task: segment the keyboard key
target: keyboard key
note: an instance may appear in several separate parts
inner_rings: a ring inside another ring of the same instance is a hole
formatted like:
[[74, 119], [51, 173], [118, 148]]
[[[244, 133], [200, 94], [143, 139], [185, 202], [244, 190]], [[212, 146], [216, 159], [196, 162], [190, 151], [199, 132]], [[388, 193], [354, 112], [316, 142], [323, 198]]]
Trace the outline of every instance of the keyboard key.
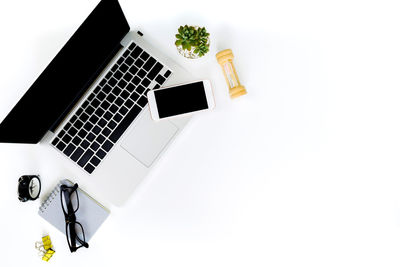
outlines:
[[161, 87], [159, 84], [156, 84], [153, 89], [157, 89]]
[[71, 123], [74, 123], [77, 119], [78, 118], [75, 114], [70, 120]]
[[147, 78], [144, 78], [141, 83], [141, 85], [142, 85], [146, 88], [150, 85], [151, 81]]
[[136, 45], [135, 43], [131, 43], [129, 47], [127, 48], [131, 51], [132, 51]]
[[76, 113], [77, 116], [81, 115], [83, 111], [83, 110], [82, 106], [81, 109], [80, 107]]
[[88, 115], [85, 113], [84, 113], [80, 116], [80, 120], [84, 122], [85, 122], [89, 119], [89, 115]]
[[94, 99], [93, 100], [91, 103], [92, 106], [96, 108], [100, 105], [100, 101], [96, 98]]
[[77, 120], [74, 124], [74, 126], [76, 129], [80, 129], [83, 125], [83, 122], [81, 120]]
[[116, 122], [120, 122], [122, 120], [122, 116], [121, 115], [117, 113], [118, 114], [115, 114], [113, 118]]
[[85, 129], [88, 131], [89, 131], [93, 128], [93, 124], [90, 122], [89, 122], [85, 123], [86, 124], [82, 127]]
[[119, 70], [115, 72], [113, 76], [116, 80], [120, 80], [120, 79], [123, 75], [123, 73]]
[[118, 86], [123, 89], [124, 89], [127, 84], [127, 82], [126, 81], [122, 79], [122, 80], [119, 81]]
[[100, 162], [100, 159], [95, 156], [91, 159], [90, 163], [96, 167], [97, 167]]
[[120, 106], [124, 103], [124, 99], [120, 97], [119, 97], [115, 100], [115, 104], [118, 106]]
[[104, 116], [104, 119], [108, 121], [112, 118], [113, 114], [108, 111], [104, 114], [103, 118]]
[[144, 87], [141, 85], [139, 85], [136, 90], [137, 93], [140, 94], [141, 94], [145, 91], [145, 87]]
[[78, 130], [72, 127], [68, 132], [69, 135], [74, 136], [75, 136], [78, 131], [76, 131]]
[[87, 114], [92, 115], [95, 110], [92, 106], [88, 106], [85, 111]]
[[139, 59], [136, 60], [134, 64], [136, 66], [139, 68], [143, 66], [144, 62], [144, 61], [139, 58]]
[[102, 149], [103, 149], [107, 152], [109, 152], [113, 146], [113, 144], [108, 140], [102, 145]]
[[81, 138], [85, 138], [86, 134], [87, 136], [87, 131], [86, 131], [83, 129], [82, 129], [78, 132], [78, 136]]
[[118, 111], [119, 107], [114, 104], [112, 105], [111, 105], [110, 109], [109, 109], [111, 113], [116, 113]]
[[90, 142], [92, 142], [95, 138], [96, 137], [93, 133], [89, 133], [87, 137], [85, 138]]
[[52, 145], [55, 146], [60, 140], [57, 136], [52, 142]]
[[106, 84], [103, 88], [103, 92], [106, 94], [109, 94], [111, 92], [112, 88], [111, 86], [107, 84], [107, 86]]
[[101, 118], [99, 122], [98, 121], [98, 125], [102, 128], [107, 124], [107, 121], [102, 118]]
[[110, 129], [106, 127], [106, 128], [103, 129], [102, 134], [107, 137], [108, 136], [111, 134], [111, 130]]
[[147, 52], [143, 51], [144, 52], [140, 55], [141, 56], [139, 57], [145, 61], [149, 58], [149, 54]]
[[100, 144], [101, 144], [107, 139], [102, 135], [100, 134], [96, 139], [96, 141]]
[[133, 75], [128, 72], [123, 76], [123, 78], [126, 82], [130, 82], [130, 81], [133, 77]]
[[132, 57], [129, 57], [125, 59], [125, 64], [128, 64], [126, 65], [131, 66], [133, 64], [134, 60]]
[[58, 134], [58, 137], [62, 138], [66, 133], [66, 132], [67, 131], [63, 130], [59, 132], [61, 133]]
[[118, 96], [121, 92], [122, 91], [119, 87], [115, 87], [112, 91], [112, 93], [116, 96]]
[[138, 46], [132, 51], [131, 56], [136, 59], [141, 54], [143, 50]]
[[135, 105], [128, 113], [126, 117], [125, 117], [114, 131], [109, 138], [112, 142], [116, 143], [118, 140], [138, 115], [141, 111], [141, 109], [139, 106]]
[[94, 152], [90, 150], [87, 150], [82, 156], [78, 162], [78, 165], [82, 167], [85, 166], [85, 165], [90, 159], [94, 154]]
[[109, 80], [108, 84], [112, 87], [114, 87], [117, 83], [118, 81], [113, 77]]
[[105, 77], [107, 80], [111, 78], [112, 74], [112, 72], [108, 72], [106, 76]]
[[141, 96], [137, 102], [141, 107], [145, 107], [143, 106], [147, 105], [148, 101], [146, 97], [145, 96]]
[[75, 151], [71, 156], [70, 158], [74, 161], [76, 162], [80, 158], [84, 151], [82, 148], [78, 147]]
[[[106, 79], [102, 79], [102, 80], [99, 84], [101, 87], [105, 85], [107, 81]], [[95, 92], [96, 93], [99, 91]], [[100, 89], [100, 88], [99, 87], [99, 89]]]
[[142, 69], [136, 74], [141, 78], [144, 78], [145, 77], [147, 73]]
[[81, 106], [84, 110], [89, 104], [89, 101], [87, 100], [85, 101], [84, 102]]
[[111, 104], [107, 101], [105, 101], [101, 104], [101, 108], [104, 108], [102, 109], [107, 110]]
[[66, 144], [62, 142], [59, 142], [57, 146], [56, 145], [57, 149], [60, 149], [58, 150], [63, 151], [66, 146]]
[[99, 121], [99, 117], [94, 114], [90, 117], [89, 121], [94, 124], [95, 124]]
[[135, 90], [135, 86], [132, 84], [128, 84], [127, 88], [126, 86], [126, 90], [127, 90], [131, 93]]
[[95, 114], [99, 117], [100, 117], [106, 112], [101, 108], [99, 107], [95, 112]]
[[118, 65], [115, 64], [112, 68], [111, 71], [114, 72], [118, 69]]
[[65, 135], [62, 139], [62, 141], [66, 143], [66, 144], [71, 143], [69, 142], [73, 139], [72, 138], [71, 136], [67, 134], [68, 135]]
[[105, 99], [106, 95], [104, 92], [99, 92], [99, 93], [96, 98], [101, 102]]
[[130, 74], [135, 75], [138, 71], [139, 70], [136, 66], [132, 66], [131, 68], [130, 66], [129, 73], [132, 73]]
[[106, 153], [104, 150], [100, 149], [96, 154], [96, 156], [100, 158], [101, 159], [103, 159], [105, 157]]
[[135, 76], [132, 81], [135, 85], [138, 85], [140, 82], [141, 81], [139, 77], [137, 76]]
[[150, 57], [144, 65], [143, 68], [144, 69], [147, 71], [151, 71], [150, 70], [156, 62], [156, 60], [152, 57]]
[[72, 141], [73, 144], [77, 146], [81, 143], [82, 139], [80, 137], [76, 136]]
[[119, 58], [119, 60], [117, 62], [118, 65], [121, 65], [124, 59], [125, 58], [120, 57], [122, 58]]
[[93, 151], [97, 151], [100, 146], [100, 144], [98, 142], [94, 141], [90, 147]]
[[125, 102], [125, 106], [129, 108], [131, 108], [134, 104], [134, 102], [129, 99]]
[[112, 94], [109, 94], [106, 99], [111, 103], [113, 103], [113, 102], [116, 98], [116, 96]]
[[128, 109], [124, 106], [122, 106], [119, 111], [122, 115], [125, 115], [128, 111]]
[[140, 96], [137, 92], [133, 92], [131, 96], [130, 97], [131, 100], [136, 101]]
[[120, 94], [120, 98], [122, 98], [122, 100], [127, 99], [129, 96], [130, 95], [128, 91], [126, 90], [125, 90]]
[[159, 75], [158, 75], [155, 80], [160, 84], [163, 84], [165, 81], [166, 80], [163, 76]]
[[124, 73], [129, 69], [129, 66], [124, 63], [120, 66], [120, 70], [123, 74]]
[[110, 129], [114, 129], [117, 125], [117, 123], [112, 120], [108, 123], [107, 127], [108, 126]]
[[66, 156], [70, 156], [75, 149], [76, 148], [73, 144], [69, 144], [65, 150], [63, 151]]
[[[93, 100], [95, 96], [94, 94], [90, 94], [87, 99], [88, 102], [89, 100], [89, 102]], [[87, 105], [86, 104], [86, 106], [87, 106]]]
[[[94, 94], [98, 94], [101, 90], [101, 87], [99, 86], [97, 86], [93, 91]], [[107, 81], [103, 79], [103, 80], [100, 84], [104, 81], [104, 83]], [[105, 84], [102, 85], [100, 86], [103, 86]]]
[[90, 174], [95, 170], [95, 167], [89, 163], [89, 165], [88, 163], [84, 169]]
[[151, 80], [153, 80], [160, 71], [162, 70], [163, 66], [163, 65], [157, 62], [156, 64], [151, 70], [148, 74], [147, 77]]
[[123, 57], [127, 58], [126, 57], [131, 53], [129, 52], [131, 51], [127, 50], [123, 53]]
[[168, 78], [170, 76], [171, 72], [172, 71], [168, 70], [167, 71], [164, 75], [165, 78]]
[[87, 149], [90, 143], [86, 140], [83, 140], [80, 146], [84, 149]]
[[101, 129], [100, 127], [96, 125], [93, 129], [92, 132], [97, 135], [98, 134], [100, 133]]

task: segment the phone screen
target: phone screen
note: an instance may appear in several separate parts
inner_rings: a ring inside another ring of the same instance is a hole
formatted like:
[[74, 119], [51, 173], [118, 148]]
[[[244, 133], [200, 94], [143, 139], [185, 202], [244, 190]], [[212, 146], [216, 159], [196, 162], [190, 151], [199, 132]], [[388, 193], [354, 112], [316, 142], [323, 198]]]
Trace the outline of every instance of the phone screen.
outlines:
[[160, 118], [164, 118], [205, 109], [209, 109], [208, 108], [207, 100], [205, 90], [202, 82], [194, 82], [196, 83], [187, 84], [169, 88], [154, 91], [154, 93], [159, 115]]

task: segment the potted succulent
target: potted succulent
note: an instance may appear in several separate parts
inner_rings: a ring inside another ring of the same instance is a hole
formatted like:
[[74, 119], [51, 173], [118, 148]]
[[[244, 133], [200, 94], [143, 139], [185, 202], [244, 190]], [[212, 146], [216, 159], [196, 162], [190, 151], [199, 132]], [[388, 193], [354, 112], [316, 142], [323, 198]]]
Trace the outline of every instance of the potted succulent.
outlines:
[[176, 39], [175, 44], [180, 54], [187, 58], [194, 59], [199, 58], [205, 55], [209, 51], [210, 41], [209, 36], [211, 35], [206, 31], [205, 27], [191, 26], [186, 25], [178, 27], [178, 34], [176, 34]]

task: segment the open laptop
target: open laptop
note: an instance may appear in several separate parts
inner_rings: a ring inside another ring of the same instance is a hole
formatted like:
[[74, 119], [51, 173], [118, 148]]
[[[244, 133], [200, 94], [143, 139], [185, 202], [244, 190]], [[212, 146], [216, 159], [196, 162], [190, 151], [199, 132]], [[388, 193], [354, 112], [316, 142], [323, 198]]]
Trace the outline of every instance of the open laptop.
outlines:
[[123, 204], [135, 188], [148, 173], [171, 142], [188, 122], [189, 118], [181, 118], [168, 121], [154, 122], [150, 116], [146, 95], [147, 91], [164, 86], [190, 81], [192, 77], [186, 71], [145, 42], [140, 34], [132, 32], [117, 0], [102, 0], [83, 23], [6, 117], [0, 125], [0, 142], [13, 143], [47, 143], [54, 148], [54, 152], [62, 154], [67, 165], [81, 170], [77, 171], [92, 181], [93, 186], [115, 205]]

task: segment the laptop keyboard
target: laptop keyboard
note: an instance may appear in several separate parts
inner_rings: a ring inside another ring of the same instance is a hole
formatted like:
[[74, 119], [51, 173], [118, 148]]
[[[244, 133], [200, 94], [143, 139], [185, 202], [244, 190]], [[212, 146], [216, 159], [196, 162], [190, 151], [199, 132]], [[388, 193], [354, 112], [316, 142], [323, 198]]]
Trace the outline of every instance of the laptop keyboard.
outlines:
[[132, 43], [83, 103], [62, 129], [52, 141], [53, 146], [75, 162], [88, 173], [92, 173], [105, 157], [133, 121], [147, 104], [147, 93], [149, 89], [156, 89], [162, 86], [171, 74], [171, 71], [162, 64], [152, 57], [140, 47], [134, 43]]

